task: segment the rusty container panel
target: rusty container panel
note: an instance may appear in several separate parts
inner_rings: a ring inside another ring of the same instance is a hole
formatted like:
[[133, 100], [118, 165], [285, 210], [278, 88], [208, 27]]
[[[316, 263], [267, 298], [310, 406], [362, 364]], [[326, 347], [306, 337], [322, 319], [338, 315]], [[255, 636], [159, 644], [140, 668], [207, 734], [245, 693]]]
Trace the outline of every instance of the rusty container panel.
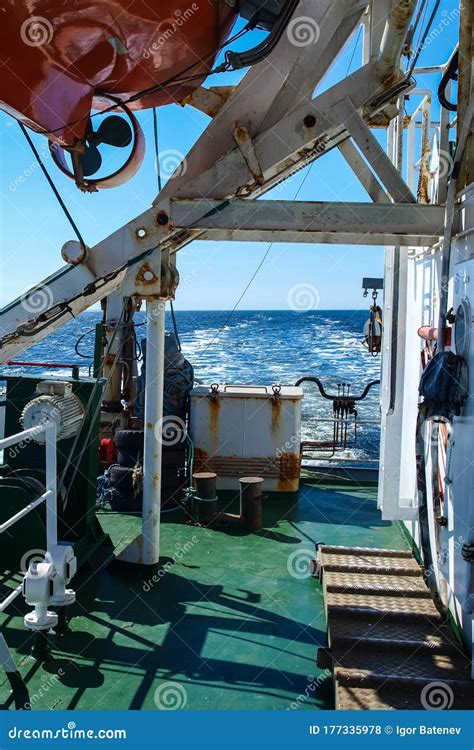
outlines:
[[295, 492], [299, 489], [300, 464], [301, 402], [304, 390], [295, 387], [231, 385], [220, 385], [216, 387], [199, 386], [192, 391], [190, 411], [190, 433], [195, 445], [195, 471], [214, 471], [218, 477], [217, 489], [238, 489], [238, 478], [251, 474], [260, 476], [265, 480], [264, 491]]

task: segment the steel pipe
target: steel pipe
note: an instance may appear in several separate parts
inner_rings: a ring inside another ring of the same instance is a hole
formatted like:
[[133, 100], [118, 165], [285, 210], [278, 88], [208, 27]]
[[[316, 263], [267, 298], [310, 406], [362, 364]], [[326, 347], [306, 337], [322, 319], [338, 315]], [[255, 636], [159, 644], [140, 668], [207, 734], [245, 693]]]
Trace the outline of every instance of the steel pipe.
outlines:
[[396, 75], [400, 68], [400, 63], [405, 41], [411, 20], [413, 16], [416, 6], [416, 0], [396, 0], [388, 16], [385, 27], [381, 43], [380, 50], [376, 66], [376, 70], [379, 77], [383, 82], [387, 82]]
[[164, 356], [165, 324], [166, 301], [162, 299], [148, 299], [147, 304], [147, 339], [145, 404], [144, 415], [144, 461], [142, 527], [142, 564], [155, 564], [159, 561], [162, 448], [161, 430], [163, 414]]

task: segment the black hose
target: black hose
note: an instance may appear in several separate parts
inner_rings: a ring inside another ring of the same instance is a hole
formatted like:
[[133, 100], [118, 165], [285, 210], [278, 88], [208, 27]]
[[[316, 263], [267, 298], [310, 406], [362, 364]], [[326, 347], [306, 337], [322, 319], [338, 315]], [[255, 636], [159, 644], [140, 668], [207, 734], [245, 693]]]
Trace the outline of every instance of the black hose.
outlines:
[[459, 52], [457, 49], [453, 55], [440, 82], [438, 89], [438, 99], [442, 107], [453, 112], [457, 111], [457, 104], [448, 101], [445, 92], [447, 86], [451, 80], [457, 80], [458, 76], [457, 73], [459, 66]]
[[92, 328], [81, 335], [77, 340], [75, 344], [75, 352], [79, 357], [91, 360], [92, 359], [94, 359], [94, 357], [90, 355], [83, 354], [83, 353], [79, 351], [79, 346], [83, 339], [95, 331], [95, 328]]
[[416, 426], [416, 455], [417, 485], [419, 520], [420, 530], [420, 543], [423, 559], [425, 580], [429, 588], [436, 606], [440, 613], [447, 617], [446, 608], [442, 600], [437, 587], [435, 567], [433, 558], [429, 524], [429, 510], [426, 481], [425, 441], [423, 435], [423, 429], [427, 420], [426, 413], [422, 403], [419, 408]]

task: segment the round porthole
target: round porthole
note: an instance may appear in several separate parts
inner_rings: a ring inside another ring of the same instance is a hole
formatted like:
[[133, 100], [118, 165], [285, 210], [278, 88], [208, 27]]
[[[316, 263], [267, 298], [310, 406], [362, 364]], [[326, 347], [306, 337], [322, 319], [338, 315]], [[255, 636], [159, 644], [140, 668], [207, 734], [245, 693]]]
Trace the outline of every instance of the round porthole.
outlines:
[[454, 330], [454, 340], [456, 353], [467, 360], [469, 352], [472, 327], [472, 319], [471, 306], [467, 298], [464, 298], [456, 311]]

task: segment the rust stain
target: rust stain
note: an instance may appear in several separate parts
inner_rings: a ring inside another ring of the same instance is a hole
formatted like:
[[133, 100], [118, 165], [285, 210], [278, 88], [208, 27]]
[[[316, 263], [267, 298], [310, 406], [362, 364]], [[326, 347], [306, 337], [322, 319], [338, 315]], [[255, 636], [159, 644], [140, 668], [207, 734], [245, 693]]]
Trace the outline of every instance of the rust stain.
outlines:
[[213, 398], [209, 398], [208, 402], [209, 412], [209, 429], [210, 437], [213, 443], [217, 445], [218, 437], [218, 431], [220, 408], [220, 399], [217, 397]]
[[207, 452], [200, 448], [196, 447], [194, 455], [194, 473], [198, 473], [208, 471], [210, 470], [207, 463], [208, 459], [208, 455]]
[[299, 484], [301, 464], [301, 460], [298, 454], [286, 452], [282, 454], [280, 458], [279, 475], [277, 486], [277, 491], [282, 492], [296, 492], [299, 488]]
[[391, 15], [394, 25], [395, 29], [402, 32], [405, 30], [407, 23], [407, 19], [411, 16], [412, 10], [412, 0], [401, 0], [392, 10]]
[[279, 398], [273, 398], [271, 401], [271, 430], [272, 434], [280, 432], [281, 424], [282, 406]]
[[247, 140], [248, 138], [248, 131], [243, 126], [239, 125], [238, 124], [234, 131], [235, 138], [239, 144], [243, 145]]
[[280, 461], [280, 466], [279, 479], [284, 481], [298, 479], [300, 475], [300, 455], [293, 453], [286, 452], [281, 454]]
[[277, 483], [277, 492], [297, 492], [299, 488], [299, 479], [287, 480], [283, 480], [279, 479]]
[[136, 283], [142, 286], [147, 286], [154, 285], [157, 280], [155, 274], [147, 263], [144, 263], [140, 268], [135, 278]]

